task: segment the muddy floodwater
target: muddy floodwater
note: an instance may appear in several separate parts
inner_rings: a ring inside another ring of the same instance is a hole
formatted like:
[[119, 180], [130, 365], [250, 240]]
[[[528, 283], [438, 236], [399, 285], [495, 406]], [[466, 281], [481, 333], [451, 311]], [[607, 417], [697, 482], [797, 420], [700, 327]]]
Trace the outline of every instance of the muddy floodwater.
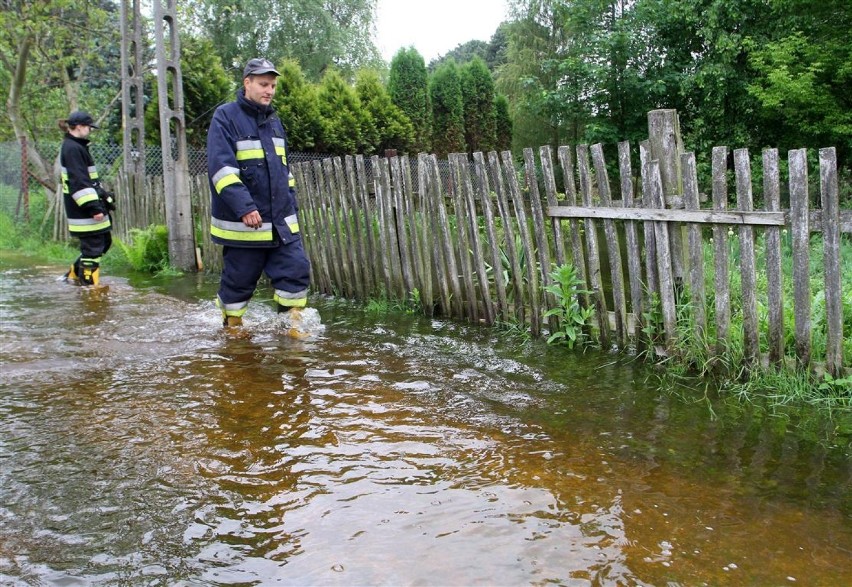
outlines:
[[662, 391], [652, 369], [632, 356], [594, 351], [575, 352], [523, 340], [495, 330], [400, 313], [377, 313], [350, 302], [314, 297], [310, 337], [292, 338], [262, 289], [248, 310], [244, 335], [224, 333], [214, 304], [215, 277], [192, 276], [159, 280], [105, 275], [108, 292], [91, 292], [55, 281], [62, 270], [5, 254], [0, 265], [0, 585], [207, 585], [471, 586], [475, 585], [852, 586], [852, 446], [849, 432], [801, 415], [781, 415], [724, 401]]

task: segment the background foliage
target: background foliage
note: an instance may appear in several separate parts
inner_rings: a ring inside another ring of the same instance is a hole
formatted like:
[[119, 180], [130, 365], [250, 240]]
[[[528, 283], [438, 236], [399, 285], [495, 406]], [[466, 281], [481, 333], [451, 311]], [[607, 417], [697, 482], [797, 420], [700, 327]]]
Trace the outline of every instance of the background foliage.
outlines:
[[[369, 155], [392, 148], [408, 153], [511, 148], [517, 156], [524, 147], [645, 139], [648, 110], [673, 107], [679, 111], [687, 148], [706, 160], [712, 146], [780, 149], [835, 147], [847, 178], [852, 150], [852, 43], [848, 42], [852, 13], [846, 0], [509, 0], [510, 18], [496, 29], [490, 40], [466, 41], [428, 65], [414, 47], [401, 47], [389, 64], [381, 61], [374, 43], [376, 0], [261, 0], [248, 4], [224, 0], [193, 0], [179, 3], [185, 109], [189, 144], [202, 146], [210, 116], [218, 104], [233, 97], [245, 60], [258, 54], [271, 58], [282, 72], [274, 104], [287, 127], [292, 150]], [[0, 88], [5, 98], [0, 140], [28, 137], [32, 177], [49, 188], [55, 186], [52, 157], [61, 135], [55, 122], [76, 108], [88, 109], [105, 128], [94, 136], [96, 141], [121, 141], [119, 9], [114, 0], [3, 0], [0, 16]], [[159, 137], [157, 94], [152, 69], [145, 76], [147, 142], [157, 144]], [[456, 83], [462, 91], [463, 142], [452, 110]], [[146, 63], [153, 67], [152, 23], [147, 22]], [[453, 61], [458, 79], [441, 68]]]

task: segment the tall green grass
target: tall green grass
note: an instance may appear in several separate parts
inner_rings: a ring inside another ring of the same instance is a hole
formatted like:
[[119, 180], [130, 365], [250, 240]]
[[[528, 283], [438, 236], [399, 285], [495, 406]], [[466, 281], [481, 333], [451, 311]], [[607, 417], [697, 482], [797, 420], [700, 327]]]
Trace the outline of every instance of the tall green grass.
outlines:
[[[68, 241], [56, 241], [52, 239], [52, 223], [44, 221], [48, 207], [43, 188], [31, 190], [29, 220], [18, 218], [8, 211], [0, 211], [0, 248], [22, 252], [47, 262], [60, 264], [71, 263], [79, 254], [77, 241], [68, 237]], [[181, 274], [169, 265], [168, 246], [168, 233], [165, 226], [153, 225], [145, 229], [131, 229], [129, 242], [125, 242], [113, 235], [114, 245], [102, 259], [101, 264], [107, 271], [118, 271], [125, 269], [161, 274]]]

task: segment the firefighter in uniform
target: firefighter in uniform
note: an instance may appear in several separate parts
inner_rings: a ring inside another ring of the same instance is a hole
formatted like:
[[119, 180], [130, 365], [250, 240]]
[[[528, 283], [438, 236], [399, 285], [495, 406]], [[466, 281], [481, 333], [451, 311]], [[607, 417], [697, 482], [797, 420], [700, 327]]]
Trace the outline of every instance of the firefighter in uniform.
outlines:
[[294, 179], [289, 172], [285, 131], [271, 104], [279, 73], [268, 59], [250, 59], [244, 70], [242, 87], [237, 91], [236, 100], [218, 107], [208, 129], [207, 156], [212, 202], [211, 236], [214, 242], [223, 245], [223, 268], [216, 302], [222, 313], [224, 326], [239, 326], [263, 271], [271, 279], [278, 311], [291, 313], [294, 319], [306, 304], [309, 282], [310, 264], [303, 247], [299, 230]]
[[66, 132], [61, 148], [60, 159], [63, 196], [70, 234], [80, 240], [80, 254], [64, 278], [68, 281], [82, 285], [97, 285], [99, 281], [99, 269], [101, 258], [109, 249], [112, 243], [110, 211], [115, 209], [113, 194], [105, 190], [101, 185], [95, 164], [88, 147], [90, 130], [98, 128], [89, 114], [83, 111], [75, 111], [64, 121], [60, 121], [60, 128]]

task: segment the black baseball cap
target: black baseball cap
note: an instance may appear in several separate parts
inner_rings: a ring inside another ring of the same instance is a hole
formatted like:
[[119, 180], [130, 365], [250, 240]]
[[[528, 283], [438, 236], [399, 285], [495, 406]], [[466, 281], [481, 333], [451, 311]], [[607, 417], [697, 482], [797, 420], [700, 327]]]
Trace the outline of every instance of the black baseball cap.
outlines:
[[90, 114], [84, 111], [74, 111], [69, 115], [67, 122], [69, 126], [86, 125], [95, 129], [100, 128], [94, 124], [94, 119]]
[[243, 78], [245, 78], [251, 75], [273, 74], [280, 77], [280, 73], [275, 68], [272, 62], [263, 58], [254, 58], [249, 60], [245, 67]]

